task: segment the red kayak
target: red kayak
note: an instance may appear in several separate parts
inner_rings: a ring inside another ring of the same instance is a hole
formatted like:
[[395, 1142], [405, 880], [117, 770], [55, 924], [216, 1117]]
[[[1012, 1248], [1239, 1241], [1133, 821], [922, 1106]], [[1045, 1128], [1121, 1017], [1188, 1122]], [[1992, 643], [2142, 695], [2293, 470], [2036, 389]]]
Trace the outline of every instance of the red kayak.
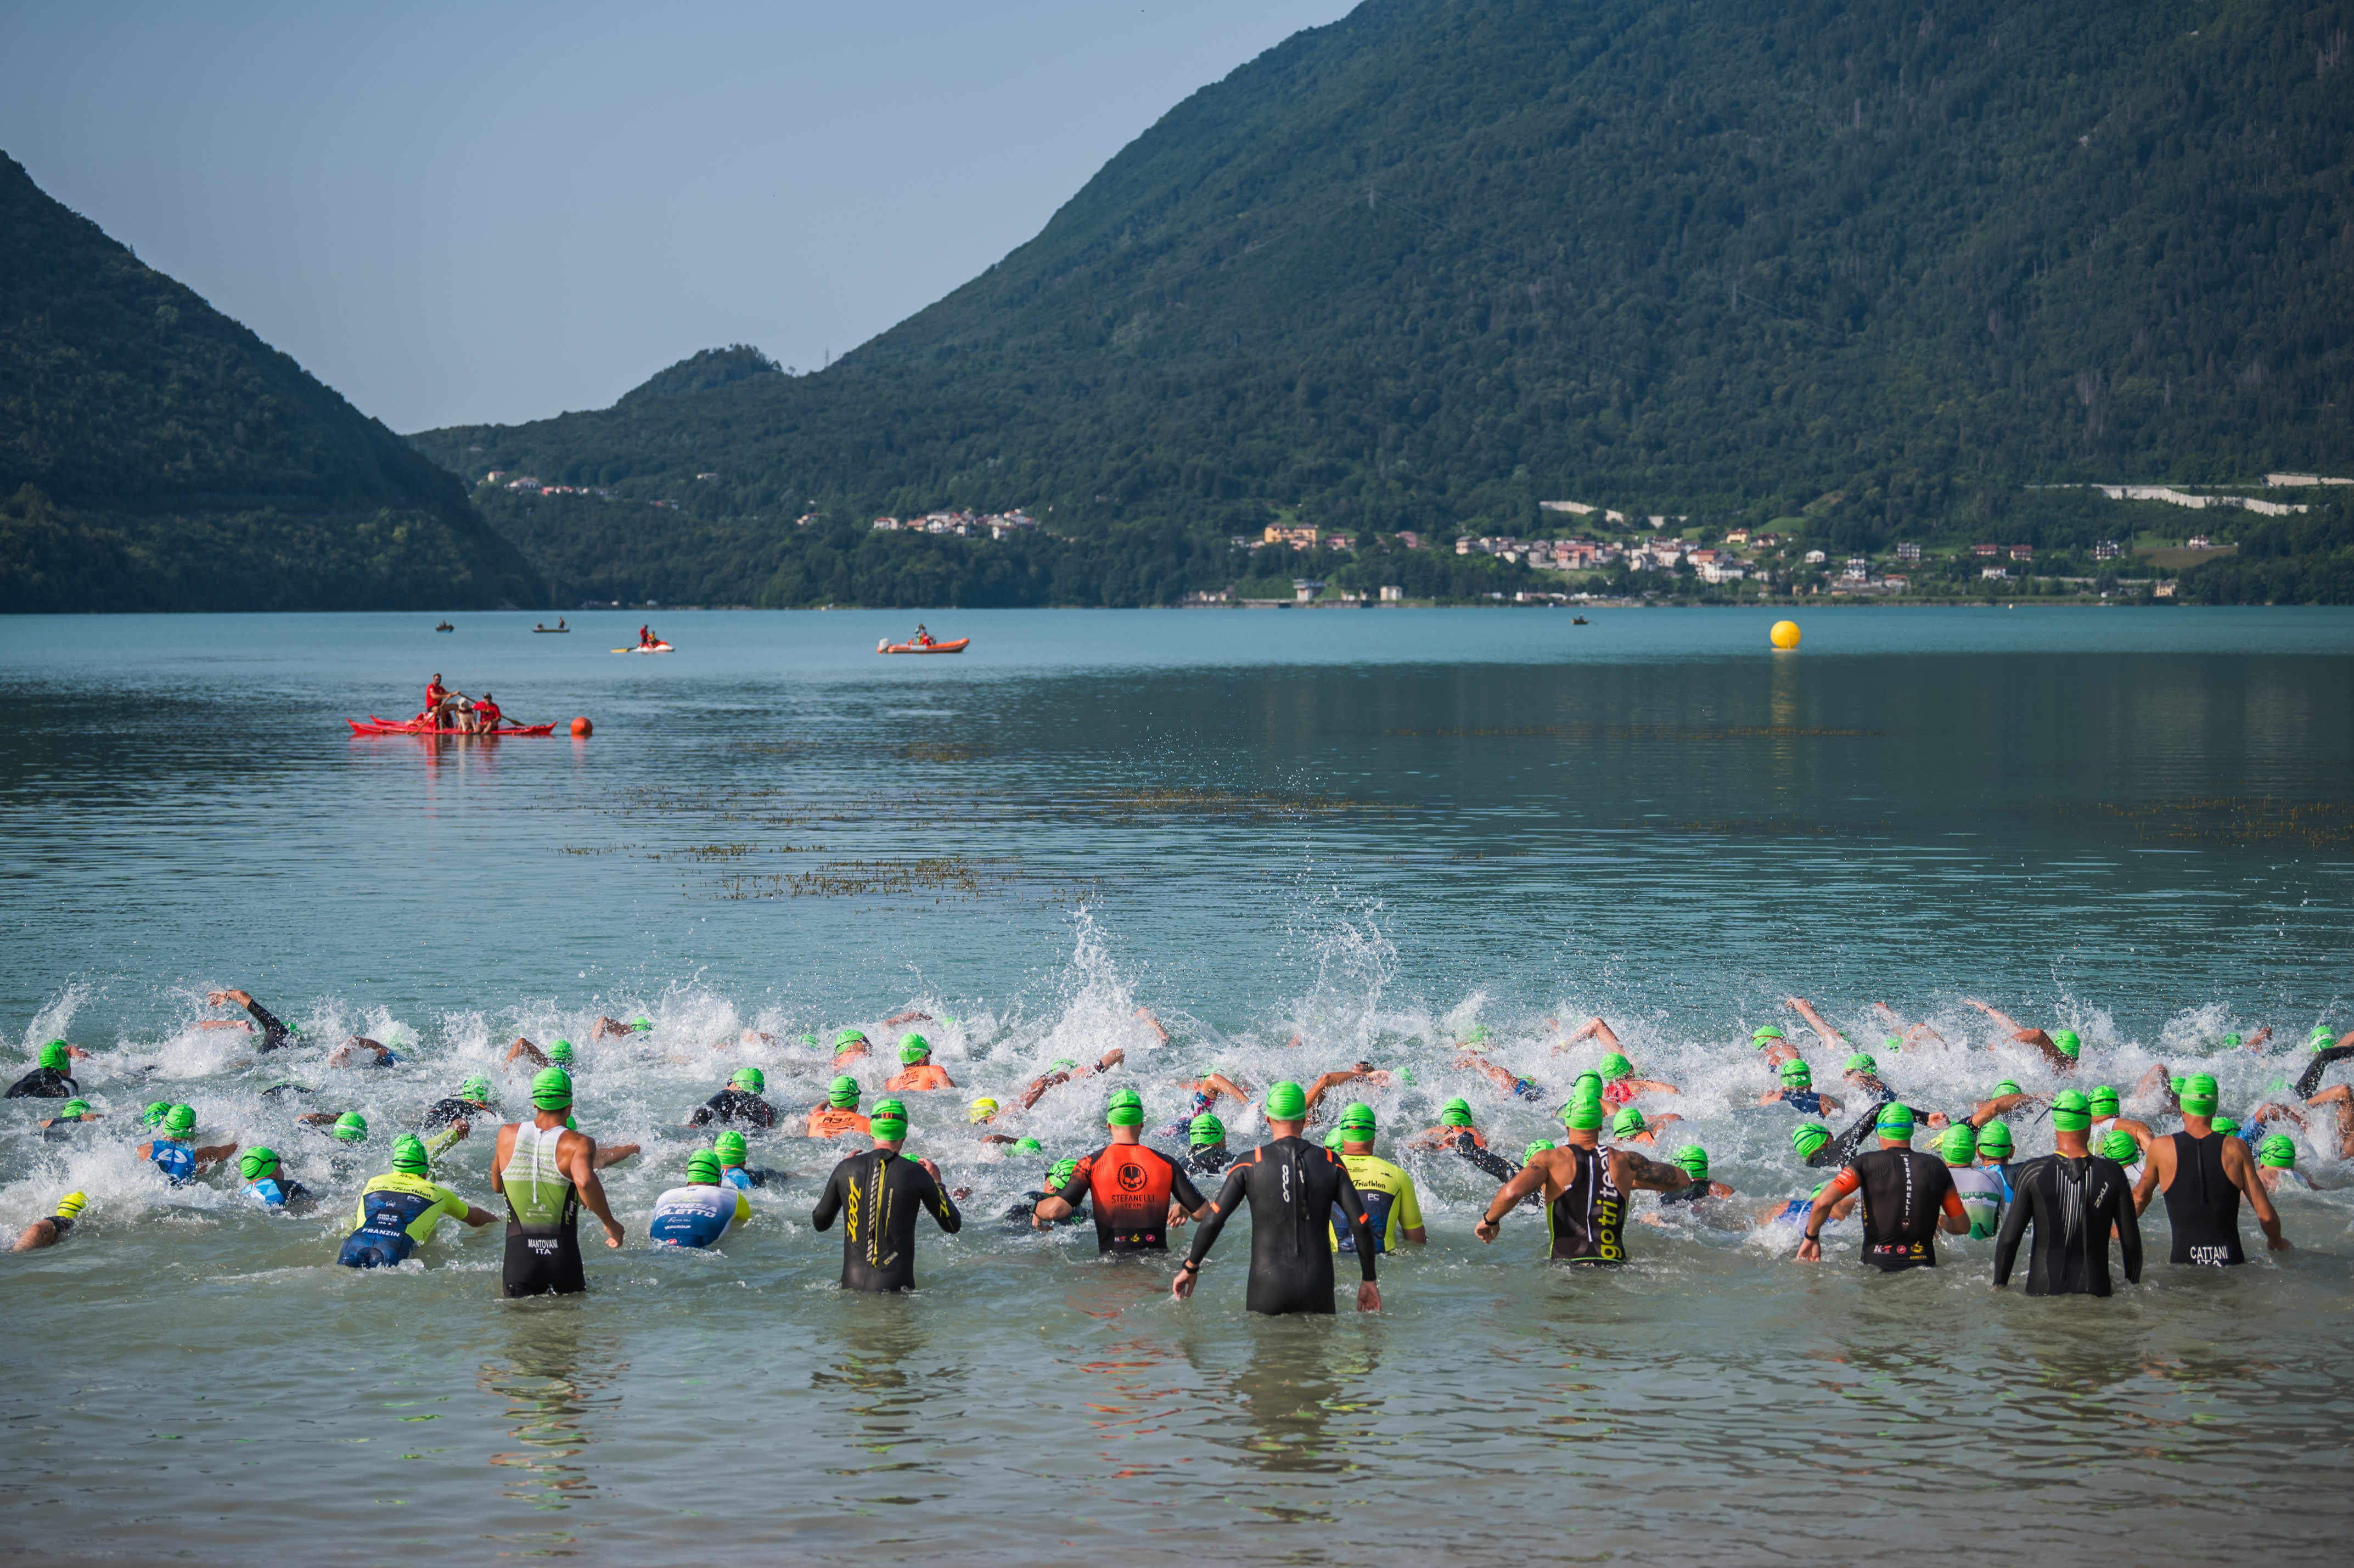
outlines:
[[431, 726], [420, 718], [404, 722], [384, 721], [372, 714], [367, 721], [346, 720], [356, 737], [404, 735], [452, 736], [480, 735], [493, 737], [551, 735], [556, 726], [552, 724], [528, 726], [504, 727], [480, 732]]
[[928, 644], [883, 642], [878, 644], [877, 653], [891, 654], [933, 654], [960, 653], [967, 648], [970, 639], [965, 638], [949, 641], [943, 641]]

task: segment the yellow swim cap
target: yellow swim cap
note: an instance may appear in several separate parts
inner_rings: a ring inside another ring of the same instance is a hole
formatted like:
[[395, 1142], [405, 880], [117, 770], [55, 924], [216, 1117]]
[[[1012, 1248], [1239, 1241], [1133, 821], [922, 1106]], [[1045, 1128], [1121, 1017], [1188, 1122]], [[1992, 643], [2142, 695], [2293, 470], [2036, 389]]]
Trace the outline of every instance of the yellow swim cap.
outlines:
[[990, 1097], [980, 1097], [971, 1101], [968, 1107], [970, 1123], [979, 1123], [987, 1119], [1000, 1109], [999, 1102]]
[[78, 1191], [67, 1194], [60, 1200], [55, 1213], [55, 1217], [71, 1219], [78, 1216], [88, 1202], [85, 1194]]

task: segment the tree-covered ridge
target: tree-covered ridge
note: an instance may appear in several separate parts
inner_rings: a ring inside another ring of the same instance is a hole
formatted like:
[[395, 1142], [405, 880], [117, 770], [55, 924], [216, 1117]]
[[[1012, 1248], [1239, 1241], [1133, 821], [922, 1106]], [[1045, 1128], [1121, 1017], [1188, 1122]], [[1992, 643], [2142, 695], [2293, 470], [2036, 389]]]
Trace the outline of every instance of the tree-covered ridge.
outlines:
[[[601, 484], [757, 529], [817, 508], [832, 515], [1025, 505], [1062, 534], [1167, 523], [1213, 535], [1256, 526], [1273, 504], [1341, 529], [1444, 535], [1532, 529], [1538, 500], [1569, 495], [1635, 512], [1760, 523], [1815, 506], [1834, 548], [2000, 533], [2027, 484], [2090, 480], [2246, 481], [2275, 468], [2345, 472], [2354, 458], [2354, 114], [2348, 6], [2017, 0], [1945, 9], [1854, 0], [1759, 7], [1722, 0], [1371, 0], [1338, 25], [1301, 34], [1183, 102], [1115, 158], [1031, 241], [970, 283], [816, 376], [773, 377], [523, 427], [429, 432], [419, 444], [471, 479], [491, 465]], [[652, 532], [614, 538], [617, 550], [660, 551]]]
[[737, 344], [726, 347], [703, 350], [661, 371], [622, 396], [617, 406], [711, 390], [746, 379], [784, 374], [777, 363], [752, 346]]
[[0, 154], [0, 603], [5, 609], [355, 608], [542, 602], [545, 591], [515, 549], [487, 526], [453, 478], [252, 334], [39, 191], [22, 166]]

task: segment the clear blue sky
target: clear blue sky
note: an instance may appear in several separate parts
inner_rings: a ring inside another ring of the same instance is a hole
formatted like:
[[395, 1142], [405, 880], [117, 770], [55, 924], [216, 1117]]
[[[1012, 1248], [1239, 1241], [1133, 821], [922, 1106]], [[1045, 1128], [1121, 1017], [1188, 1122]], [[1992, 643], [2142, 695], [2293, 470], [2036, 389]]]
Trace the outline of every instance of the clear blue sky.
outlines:
[[1033, 235], [1104, 161], [1181, 100], [1300, 28], [1338, 19], [1352, 0], [988, 0], [698, 5], [11, 4], [0, 5], [0, 143], [41, 185], [400, 431], [473, 420], [511, 422], [604, 405], [655, 370], [699, 348], [742, 340], [803, 368], [851, 348], [952, 289]]

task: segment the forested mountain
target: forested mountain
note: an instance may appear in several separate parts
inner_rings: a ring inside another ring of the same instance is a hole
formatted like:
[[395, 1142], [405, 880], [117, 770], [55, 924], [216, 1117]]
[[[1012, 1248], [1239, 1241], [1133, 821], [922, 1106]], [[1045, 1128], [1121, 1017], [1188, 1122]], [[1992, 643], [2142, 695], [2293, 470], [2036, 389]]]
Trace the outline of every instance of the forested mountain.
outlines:
[[487, 525], [455, 480], [279, 353], [40, 191], [22, 166], [0, 154], [0, 610], [453, 608], [544, 602], [545, 588], [514, 546]]
[[[1259, 526], [1275, 505], [1338, 529], [1498, 532], [1535, 526], [1541, 498], [1732, 523], [1801, 513], [1832, 550], [1942, 535], [2032, 538], [2041, 513], [2025, 485], [2094, 479], [2216, 482], [2354, 463], [2354, 90], [2348, 3], [1859, 0], [1369, 0], [1341, 22], [1299, 35], [1179, 105], [1108, 164], [1034, 238], [964, 287], [815, 376], [758, 375], [521, 427], [435, 430], [419, 446], [472, 481], [492, 467], [612, 490], [612, 503], [486, 502], [558, 581], [775, 602], [803, 580], [792, 519], [1018, 505], [1107, 551], [1167, 528], [1211, 540]], [[1138, 598], [1167, 597], [1183, 573], [1138, 571]], [[695, 384], [692, 361], [648, 385]]]

